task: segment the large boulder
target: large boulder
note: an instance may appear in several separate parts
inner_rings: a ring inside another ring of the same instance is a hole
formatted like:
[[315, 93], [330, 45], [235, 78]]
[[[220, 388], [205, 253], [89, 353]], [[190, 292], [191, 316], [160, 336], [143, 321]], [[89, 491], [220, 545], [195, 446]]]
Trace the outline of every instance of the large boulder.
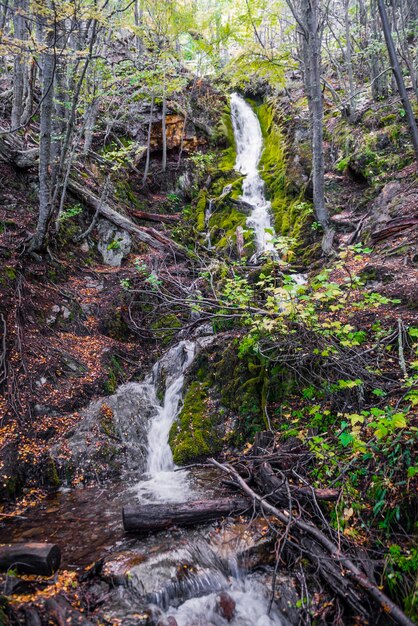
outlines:
[[107, 220], [104, 219], [99, 221], [98, 226], [99, 237], [98, 248], [99, 252], [101, 253], [105, 264], [114, 267], [118, 267], [121, 265], [122, 261], [129, 253], [131, 249], [131, 236], [125, 230], [119, 229]]

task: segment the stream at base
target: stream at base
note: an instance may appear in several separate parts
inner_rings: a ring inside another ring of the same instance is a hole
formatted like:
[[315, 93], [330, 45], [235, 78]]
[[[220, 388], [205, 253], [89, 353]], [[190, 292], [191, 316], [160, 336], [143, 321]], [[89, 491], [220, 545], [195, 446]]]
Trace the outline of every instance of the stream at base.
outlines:
[[[151, 624], [162, 626], [270, 626], [291, 624], [274, 604], [270, 607], [272, 569], [266, 564], [275, 550], [266, 529], [258, 527], [259, 521], [227, 520], [224, 525], [212, 524], [185, 530], [173, 529], [143, 537], [128, 535], [123, 532], [121, 510], [125, 504], [157, 502], [184, 502], [190, 499], [209, 498], [225, 495], [218, 470], [204, 467], [186, 471], [175, 466], [168, 441], [170, 429], [180, 410], [185, 375], [196, 354], [213, 339], [209, 336], [190, 341], [180, 341], [161, 358], [141, 385], [146, 399], [152, 406], [145, 409], [152, 414], [148, 429], [148, 456], [145, 474], [137, 477], [127, 474], [125, 481], [101, 486], [60, 491], [24, 513], [23, 517], [4, 524], [0, 529], [0, 542], [45, 541], [59, 544], [63, 553], [62, 568], [81, 569], [103, 559], [99, 585], [110, 585], [101, 604], [103, 614], [110, 623], [126, 625]], [[140, 611], [146, 621], [132, 621]]]

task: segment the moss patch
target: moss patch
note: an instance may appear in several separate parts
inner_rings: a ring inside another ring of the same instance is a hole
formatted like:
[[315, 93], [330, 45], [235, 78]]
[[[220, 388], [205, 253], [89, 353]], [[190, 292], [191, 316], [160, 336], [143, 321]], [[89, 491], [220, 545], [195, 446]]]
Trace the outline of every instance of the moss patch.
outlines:
[[312, 219], [312, 206], [307, 202], [302, 202], [300, 198], [292, 196], [288, 191], [289, 186], [287, 178], [287, 147], [285, 138], [282, 130], [275, 118], [275, 111], [273, 107], [265, 104], [254, 107], [260, 123], [264, 141], [264, 148], [260, 163], [260, 173], [266, 185], [271, 205], [271, 209], [274, 219], [274, 226], [277, 234], [291, 237], [295, 241], [292, 247], [297, 248], [303, 241], [305, 228]]
[[217, 138], [227, 146], [226, 150], [223, 153], [222, 159], [219, 164], [219, 169], [223, 171], [230, 171], [234, 169], [236, 158], [236, 147], [234, 133], [232, 123], [230, 108], [228, 104], [225, 108], [218, 125], [216, 131]]
[[182, 327], [181, 321], [173, 314], [168, 314], [161, 317], [155, 322], [150, 326], [154, 332], [156, 337], [161, 340], [163, 346], [168, 345], [172, 340], [176, 334], [178, 330]]
[[222, 440], [217, 431], [215, 417], [210, 415], [208, 407], [208, 393], [209, 387], [208, 383], [192, 382], [185, 396], [183, 407], [176, 421], [171, 428], [169, 442], [173, 452], [174, 462], [181, 465], [200, 457], [204, 457], [219, 451], [222, 446]]

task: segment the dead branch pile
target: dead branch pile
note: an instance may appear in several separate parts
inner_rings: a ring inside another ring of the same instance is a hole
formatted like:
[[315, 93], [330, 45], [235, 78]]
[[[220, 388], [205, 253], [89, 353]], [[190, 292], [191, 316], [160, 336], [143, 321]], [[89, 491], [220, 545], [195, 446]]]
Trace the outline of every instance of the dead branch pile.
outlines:
[[228, 475], [227, 483], [236, 487], [253, 501], [253, 505], [267, 518], [275, 517], [277, 521], [276, 571], [298, 560], [310, 561], [313, 571], [334, 593], [361, 623], [376, 623], [376, 608], [391, 617], [396, 623], [406, 626], [414, 624], [379, 586], [374, 575], [378, 563], [351, 543], [347, 538], [330, 526], [326, 518], [326, 512], [320, 507], [319, 500], [334, 501], [339, 500], [339, 491], [334, 489], [313, 489], [306, 478], [308, 466], [312, 463], [312, 456], [298, 439], [290, 439], [282, 446], [276, 449], [271, 432], [259, 434], [254, 445], [248, 454], [238, 459], [232, 464], [220, 463], [212, 458], [211, 463]]

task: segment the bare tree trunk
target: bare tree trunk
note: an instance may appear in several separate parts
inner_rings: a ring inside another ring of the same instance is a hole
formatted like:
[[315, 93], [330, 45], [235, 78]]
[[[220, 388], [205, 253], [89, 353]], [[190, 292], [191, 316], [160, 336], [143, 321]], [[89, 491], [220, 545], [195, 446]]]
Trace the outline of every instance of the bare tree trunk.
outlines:
[[167, 131], [166, 122], [167, 106], [167, 102], [165, 93], [164, 93], [162, 105], [162, 171], [165, 172], [167, 168]]
[[346, 47], [345, 53], [346, 59], [346, 65], [348, 77], [350, 102], [349, 107], [349, 120], [353, 121], [356, 109], [355, 89], [353, 76], [352, 53], [352, 46], [350, 22], [349, 8], [350, 0], [344, 0], [344, 21], [345, 25]]
[[100, 107], [100, 97], [94, 97], [87, 112], [87, 116], [85, 128], [84, 144], [83, 151], [85, 155], [91, 150], [94, 133], [94, 129], [99, 111]]
[[14, 58], [13, 87], [13, 95], [11, 119], [11, 129], [17, 129], [21, 124], [21, 120], [23, 112], [24, 94], [25, 70], [25, 56], [22, 50], [26, 37], [25, 26], [26, 0], [15, 0], [14, 5], [14, 15], [13, 19], [14, 31], [14, 38], [20, 42], [21, 48]]
[[150, 110], [148, 129], [147, 144], [147, 150], [145, 167], [142, 181], [143, 187], [146, 184], [149, 170], [150, 162], [150, 154], [151, 150], [150, 148], [151, 140], [152, 126], [153, 116], [155, 97], [156, 96], [152, 95]]
[[54, 100], [53, 131], [51, 150], [51, 175], [52, 179], [51, 188], [54, 189], [57, 181], [64, 137], [67, 124], [67, 104], [68, 88], [66, 80], [66, 63], [65, 59], [62, 55], [58, 60], [56, 65], [54, 91], [55, 95]]
[[0, 30], [2, 30], [3, 31], [6, 25], [9, 6], [9, 0], [5, 0], [2, 4], [1, 7], [0, 26]]
[[372, 83], [371, 87], [373, 100], [377, 101], [378, 100], [387, 97], [389, 92], [388, 85], [388, 80], [387, 73], [383, 73], [385, 68], [385, 62], [382, 53], [379, 49], [379, 44], [382, 43], [381, 31], [378, 22], [376, 1], [372, 0], [371, 7], [371, 19], [372, 41], [370, 56], [371, 79]]
[[46, 36], [47, 49], [42, 56], [42, 102], [40, 112], [40, 134], [39, 157], [39, 216], [36, 231], [29, 247], [30, 251], [39, 250], [44, 244], [45, 239], [51, 214], [51, 177], [50, 175], [51, 155], [52, 117], [53, 109], [54, 89], [55, 55], [52, 47], [54, 36], [50, 31]]
[[333, 232], [330, 226], [329, 215], [325, 202], [324, 174], [325, 172], [323, 146], [323, 99], [321, 85], [321, 34], [319, 20], [318, 0], [304, 1], [304, 16], [306, 45], [305, 49], [306, 55], [308, 95], [308, 100], [311, 114], [312, 136], [312, 166], [313, 200], [316, 216], [324, 231], [322, 246], [325, 253], [330, 253], [332, 246]]
[[32, 115], [33, 109], [33, 100], [34, 88], [36, 79], [37, 71], [37, 66], [35, 60], [32, 60], [27, 69], [26, 82], [25, 105], [21, 120], [21, 122], [23, 125], [28, 123]]
[[383, 0], [378, 0], [378, 6], [387, 47], [392, 67], [392, 69], [405, 112], [409, 128], [417, 162], [418, 162], [418, 130], [414, 115], [406, 89], [396, 52], [386, 10]]
[[[139, 30], [143, 17], [142, 0], [135, 0], [134, 5], [134, 19], [135, 25]], [[143, 53], [143, 45], [142, 40], [139, 34], [135, 34], [135, 40], [138, 56]]]

